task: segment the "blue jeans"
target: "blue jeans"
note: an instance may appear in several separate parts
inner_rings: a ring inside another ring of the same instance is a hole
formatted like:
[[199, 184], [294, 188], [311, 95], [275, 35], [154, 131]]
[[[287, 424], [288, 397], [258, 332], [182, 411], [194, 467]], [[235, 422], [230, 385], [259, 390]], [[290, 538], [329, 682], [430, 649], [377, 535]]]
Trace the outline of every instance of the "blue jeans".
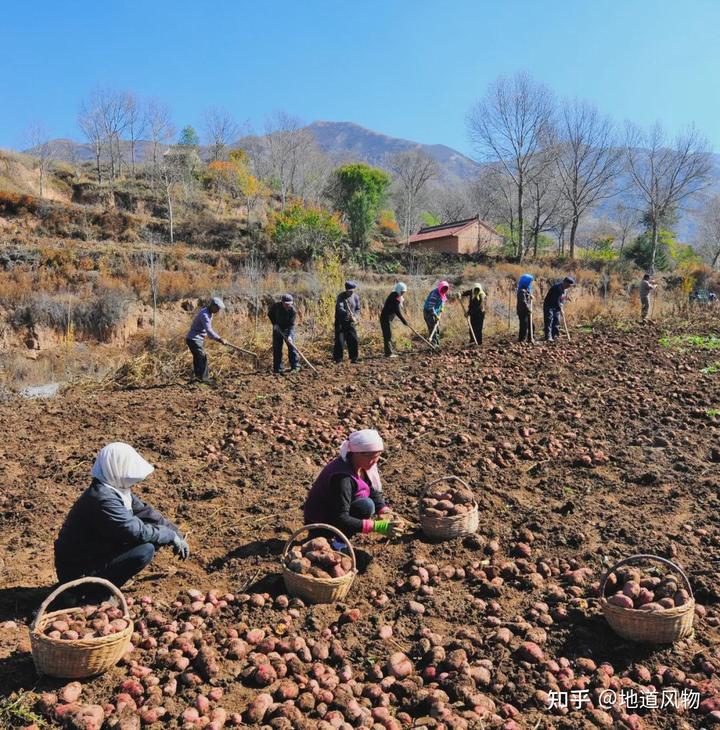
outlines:
[[[283, 344], [286, 344], [282, 335], [273, 329], [273, 370], [279, 373], [282, 369], [282, 354]], [[289, 364], [291, 369], [297, 368], [298, 364], [298, 359], [297, 350], [293, 347], [288, 346], [288, 356]], [[291, 343], [294, 339], [294, 330], [290, 330], [284, 334]]]
[[560, 332], [560, 323], [561, 309], [553, 307], [544, 307], [544, 335], [546, 340], [554, 339], [558, 337]]

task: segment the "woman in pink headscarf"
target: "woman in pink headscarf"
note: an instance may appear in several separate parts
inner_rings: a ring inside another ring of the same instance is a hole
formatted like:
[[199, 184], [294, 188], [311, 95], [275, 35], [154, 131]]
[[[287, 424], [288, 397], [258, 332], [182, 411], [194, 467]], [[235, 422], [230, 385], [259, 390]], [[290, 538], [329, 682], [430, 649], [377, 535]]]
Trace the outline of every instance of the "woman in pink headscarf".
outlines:
[[376, 533], [392, 536], [399, 534], [399, 524], [392, 520], [382, 519], [382, 514], [388, 511], [377, 466], [384, 444], [378, 432], [372, 428], [352, 432], [342, 445], [338, 456], [325, 466], [312, 485], [304, 507], [304, 524], [322, 523], [332, 525], [348, 537], [361, 533]]
[[428, 330], [428, 335], [433, 345], [439, 345], [440, 333], [439, 321], [444, 309], [450, 290], [450, 286], [447, 281], [441, 280], [437, 285], [428, 295], [424, 303], [423, 312], [424, 317]]

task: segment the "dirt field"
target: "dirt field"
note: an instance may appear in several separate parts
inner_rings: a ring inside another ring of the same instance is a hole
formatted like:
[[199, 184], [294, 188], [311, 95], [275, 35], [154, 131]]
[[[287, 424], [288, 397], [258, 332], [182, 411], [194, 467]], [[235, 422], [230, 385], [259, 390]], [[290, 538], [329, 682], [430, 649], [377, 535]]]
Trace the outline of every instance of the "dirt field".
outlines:
[[[64, 682], [37, 679], [31, 662], [26, 624], [54, 581], [51, 546], [68, 507], [87, 485], [94, 454], [108, 441], [129, 441], [157, 468], [137, 493], [188, 530], [192, 557], [181, 564], [166, 550], [128, 590], [138, 619], [159, 611], [169, 620], [191, 616], [187, 588], [234, 594], [228, 605], [215, 607], [200, 628], [219, 657], [219, 672], [164, 697], [165, 715], [156, 727], [183, 727], [182, 712], [213, 686], [224, 688], [223, 698], [210, 703], [240, 714], [258, 692], [270, 692], [242, 675], [249, 659], [230, 660], [223, 645], [227, 629], [265, 628], [267, 634], [336, 639], [341, 645], [327, 661], [341, 676], [339, 688], [305, 706], [303, 719], [273, 706], [263, 722], [272, 727], [316, 727], [324, 711], [331, 726], [373, 726], [368, 707], [378, 728], [399, 726], [541, 728], [590, 726], [668, 728], [707, 727], [713, 719], [697, 709], [598, 709], [597, 693], [604, 688], [698, 689], [701, 700], [720, 696], [719, 589], [720, 374], [700, 372], [720, 358], [711, 349], [661, 347], [659, 327], [606, 328], [577, 332], [573, 340], [528, 349], [509, 342], [493, 342], [481, 350], [451, 348], [441, 354], [367, 359], [358, 366], [321, 364], [317, 378], [306, 371], [280, 377], [241, 370], [225, 375], [215, 389], [175, 384], [143, 390], [75, 389], [55, 399], [2, 406], [3, 439], [0, 445], [0, 553], [6, 563], [0, 577], [0, 694], [24, 691], [16, 708], [34, 708], [35, 693], [54, 691]], [[373, 557], [343, 605], [285, 608], [282, 600], [257, 607], [242, 594], [283, 593], [278, 561], [284, 542], [301, 521], [302, 498], [315, 475], [351, 428], [379, 428], [387, 448], [381, 467], [388, 502], [412, 519], [425, 484], [440, 475], [460, 475], [470, 483], [480, 504], [479, 538], [435, 544], [414, 533], [393, 544], [374, 535], [354, 542]], [[688, 571], [697, 600], [707, 609], [692, 639], [668, 648], [644, 647], [620, 639], [607, 626], [596, 600], [597, 583], [607, 565], [636, 552], [670, 556]], [[177, 674], [160, 663], [158, 650], [146, 641], [124, 665], [83, 684], [82, 703], [115, 704], [120, 686], [138, 664], [152, 667], [163, 683]], [[543, 707], [550, 689], [588, 690], [592, 705], [566, 711]], [[409, 678], [383, 679], [389, 654], [403, 650], [415, 665]], [[431, 642], [448, 650], [435, 677], [427, 668]], [[9, 727], [30, 724], [5, 700], [0, 718]], [[422, 566], [429, 566], [431, 591], [407, 579]], [[529, 658], [521, 645], [529, 640], [541, 647], [542, 657]], [[311, 671], [309, 662], [294, 678], [301, 691]], [[160, 639], [162, 622], [146, 621], [150, 635]], [[46, 713], [48, 726], [61, 725]]]

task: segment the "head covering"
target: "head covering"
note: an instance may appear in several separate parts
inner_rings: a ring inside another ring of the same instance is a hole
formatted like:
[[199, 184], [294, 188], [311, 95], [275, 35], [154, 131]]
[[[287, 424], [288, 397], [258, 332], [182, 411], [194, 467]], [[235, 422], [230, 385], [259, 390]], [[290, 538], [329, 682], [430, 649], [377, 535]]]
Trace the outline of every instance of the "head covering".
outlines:
[[131, 509], [132, 499], [130, 492], [131, 486], [143, 480], [154, 471], [154, 467], [150, 464], [129, 444], [121, 442], [113, 442], [102, 448], [98, 454], [91, 471], [92, 476], [118, 493], [121, 497], [126, 507]]
[[351, 280], [349, 280], [345, 282], [345, 289], [348, 290], [353, 290], [357, 288], [357, 283]]
[[[440, 280], [437, 285], [437, 289], [443, 301], [447, 301], [447, 294], [450, 288], [450, 286], [448, 282], [444, 280]], [[445, 289], [444, 292], [441, 290]]]
[[486, 295], [481, 284], [477, 282], [472, 285], [472, 296], [477, 299], [481, 299]]
[[286, 293], [281, 296], [281, 301], [287, 303], [293, 303], [293, 298], [291, 294], [287, 293]]
[[[342, 444], [340, 448], [340, 455], [343, 459], [347, 459], [348, 453], [369, 452], [376, 452], [384, 450], [384, 445], [382, 439], [376, 429], [363, 429], [363, 430], [351, 432], [348, 438]], [[382, 491], [382, 485], [376, 464], [367, 471], [367, 475], [373, 487], [378, 491]]]
[[534, 275], [530, 274], [525, 274], [520, 277], [518, 284], [518, 291], [526, 289], [530, 291], [532, 283], [534, 280]]
[[223, 301], [220, 297], [212, 297], [209, 304], [217, 306], [220, 310], [225, 309], [225, 305]]
[[406, 292], [407, 290], [407, 286], [404, 282], [399, 282], [395, 285], [394, 290], [395, 292], [400, 295]]
[[570, 286], [574, 286], [575, 284], [575, 280], [572, 276], [568, 276], [563, 279], [563, 283], [567, 284]]

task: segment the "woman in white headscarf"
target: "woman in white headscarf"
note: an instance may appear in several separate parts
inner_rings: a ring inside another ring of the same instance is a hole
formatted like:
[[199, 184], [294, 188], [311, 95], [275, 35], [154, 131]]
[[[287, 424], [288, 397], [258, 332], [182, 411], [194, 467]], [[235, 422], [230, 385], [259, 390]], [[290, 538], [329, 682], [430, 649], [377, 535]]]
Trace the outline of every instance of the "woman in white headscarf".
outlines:
[[72, 507], [55, 542], [55, 565], [59, 581], [65, 582], [84, 576], [102, 577], [120, 587], [152, 561], [157, 549], [164, 545], [171, 545], [178, 556], [185, 560], [189, 554], [189, 547], [176, 526], [132, 493], [132, 486], [148, 477], [155, 470], [133, 447], [125, 443], [117, 442], [106, 445], [98, 454], [92, 469], [93, 481]]
[[377, 466], [384, 444], [378, 432], [372, 428], [352, 432], [341, 446], [339, 455], [321, 471], [311, 488], [304, 506], [304, 524], [323, 523], [337, 527], [347, 538], [359, 533], [373, 532], [393, 536], [400, 533], [400, 524], [394, 520], [382, 519], [383, 513], [388, 511]]

